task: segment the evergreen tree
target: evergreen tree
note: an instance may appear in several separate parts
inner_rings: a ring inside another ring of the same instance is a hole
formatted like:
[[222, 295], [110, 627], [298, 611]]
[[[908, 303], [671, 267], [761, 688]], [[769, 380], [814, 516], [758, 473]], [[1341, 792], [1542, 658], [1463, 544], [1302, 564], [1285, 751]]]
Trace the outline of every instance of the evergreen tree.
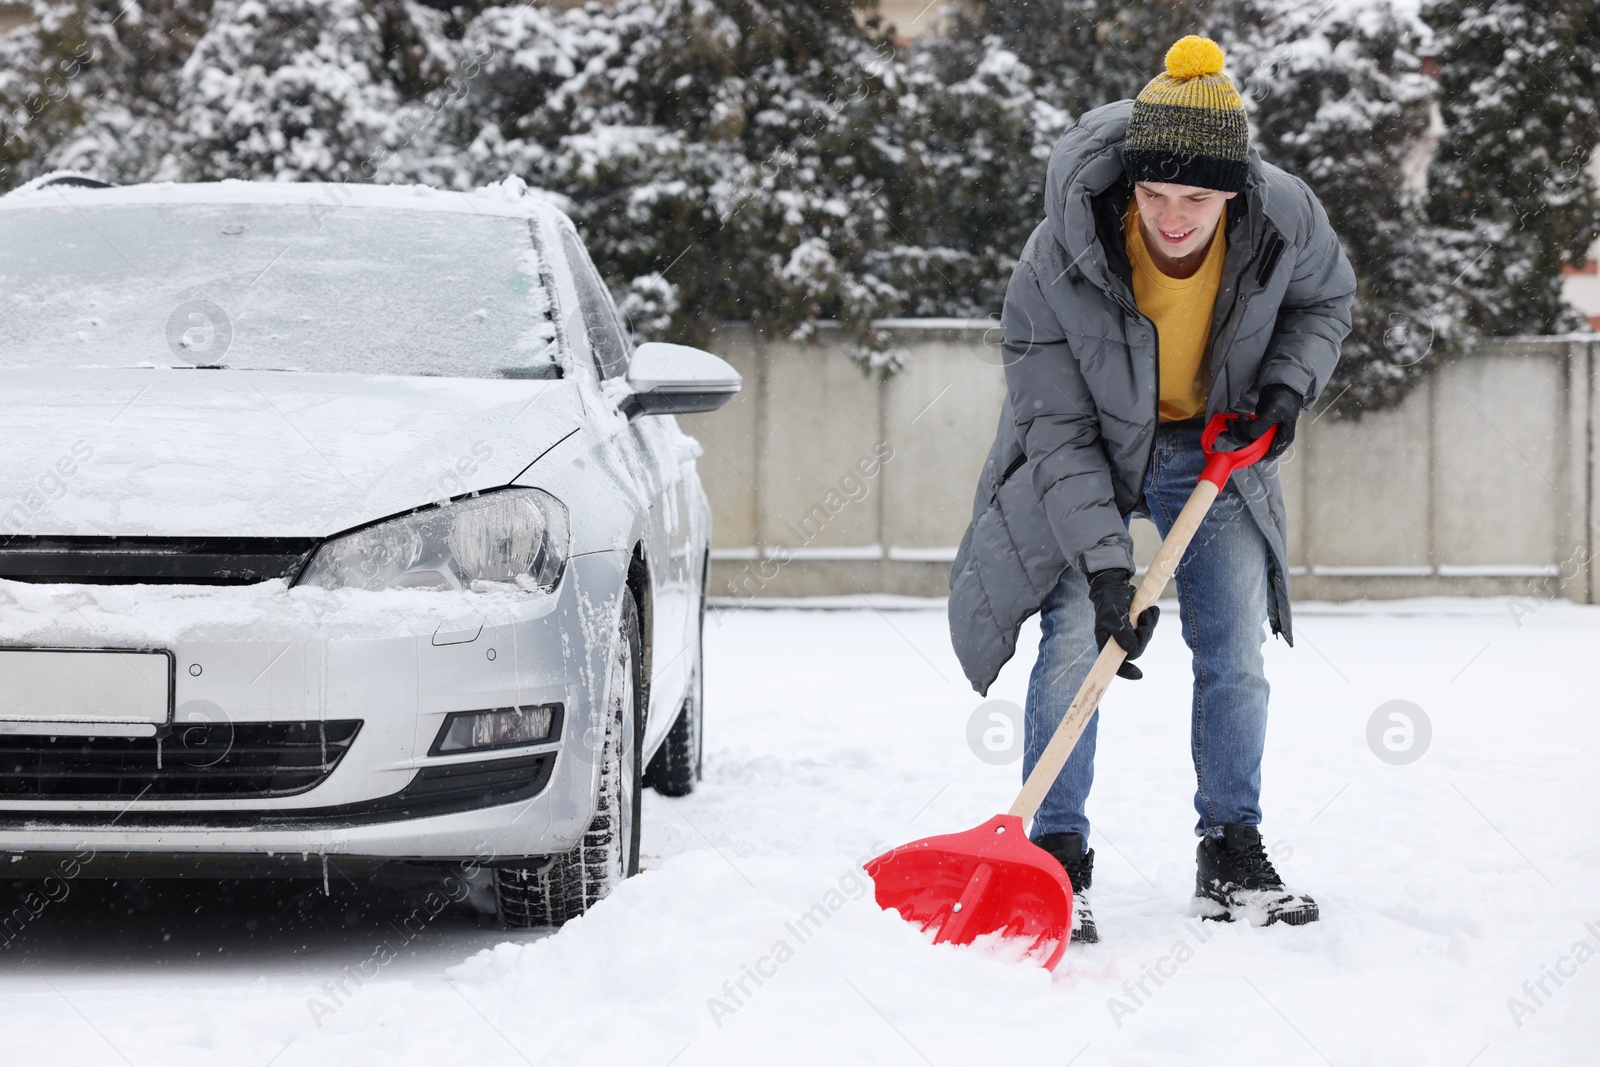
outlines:
[[[47, 56], [37, 26], [29, 22], [0, 36], [0, 190], [10, 189], [43, 173], [49, 153], [83, 122], [81, 99], [70, 87], [92, 47], [80, 39], [67, 47], [65, 56]], [[55, 69], [58, 62], [64, 63], [63, 69]]]
[[112, 180], [137, 181], [157, 177], [169, 148], [171, 117], [179, 108], [178, 76], [209, 16], [212, 0], [34, 0], [30, 21], [0, 38], [0, 110], [5, 116], [4, 144], [0, 146], [0, 188], [9, 188], [53, 169], [82, 169]]
[[[0, 186], [70, 163], [123, 182], [168, 177], [421, 181], [458, 189], [513, 175], [565, 195], [596, 260], [640, 334], [700, 338], [720, 320], [740, 319], [805, 338], [825, 319], [842, 319], [854, 350], [869, 366], [895, 364], [872, 321], [890, 314], [983, 316], [998, 311], [1014, 260], [1040, 216], [1047, 153], [1074, 114], [1137, 93], [1179, 35], [1210, 30], [1227, 48], [1265, 157], [1304, 177], [1326, 205], [1360, 275], [1356, 323], [1330, 396], [1341, 414], [1392, 404], [1462, 338], [1463, 290], [1488, 326], [1530, 318], [1498, 293], [1554, 307], [1560, 262], [1581, 256], [1595, 229], [1594, 192], [1577, 167], [1594, 147], [1593, 101], [1564, 70], [1563, 93], [1542, 97], [1504, 72], [1543, 73], [1559, 57], [1593, 65], [1592, 16], [1577, 5], [1546, 28], [1500, 4], [1452, 28], [1441, 51], [1451, 140], [1432, 173], [1434, 221], [1403, 176], [1426, 123], [1433, 88], [1418, 68], [1427, 28], [1382, 0], [1311, 12], [1287, 0], [1165, 0], [1135, 8], [1120, 0], [1000, 0], [950, 16], [948, 33], [900, 47], [851, 0], [636, 0], [573, 10], [446, 0], [240, 0], [207, 0], [37, 0], [35, 22], [0, 39]], [[1489, 49], [1490, 27], [1522, 43]]]
[[886, 359], [871, 320], [896, 310], [904, 295], [872, 268], [871, 255], [887, 243], [888, 202], [884, 189], [896, 166], [880, 130], [898, 86], [894, 49], [873, 23], [858, 23], [852, 0], [699, 0], [680, 6], [648, 0], [624, 0], [611, 10], [594, 7], [557, 16], [531, 8], [486, 11], [466, 40], [494, 53], [459, 110], [484, 122], [471, 141], [477, 182], [515, 173], [568, 196], [600, 270], [615, 281], [638, 329], [670, 321], [677, 336], [702, 336], [720, 320], [741, 319], [806, 338], [825, 317], [844, 321], [857, 354], [876, 363]]
[[914, 41], [902, 62], [901, 90], [881, 134], [896, 165], [886, 186], [889, 208], [887, 242], [867, 257], [874, 270], [904, 294], [901, 315], [981, 317], [997, 313], [1017, 258], [1041, 215], [1045, 168], [1050, 150], [1070, 119], [1035, 91], [1037, 75], [995, 36], [971, 37], [948, 35]]
[[422, 5], [371, 0], [223, 0], [182, 69], [178, 84], [182, 107], [175, 124], [174, 166], [185, 180], [232, 178], [369, 181], [382, 177], [402, 151], [413, 145], [418, 128], [432, 126], [426, 95], [444, 82], [455, 63], [448, 35], [452, 14]]
[[369, 180], [360, 165], [378, 163], [380, 170], [421, 169], [428, 153], [439, 149], [431, 130], [446, 88], [459, 94], [460, 68], [470, 63], [454, 43], [476, 9], [439, 0], [429, 4], [392, 0], [283, 1], [233, 0], [214, 9], [212, 0], [35, 0], [31, 21], [0, 39], [0, 113], [8, 120], [0, 147], [0, 187], [10, 187], [51, 170], [71, 167], [119, 182], [230, 177], [337, 177]]
[[1432, 214], [1436, 222], [1473, 233], [1463, 247], [1474, 322], [1489, 333], [1556, 332], [1582, 327], [1582, 319], [1561, 300], [1561, 266], [1581, 264], [1600, 231], [1600, 200], [1586, 169], [1600, 139], [1600, 7], [1591, 0], [1543, 0], [1537, 4], [1508, 0], [1428, 0], [1422, 16], [1436, 31], [1441, 105], [1446, 131], [1429, 174]]
[[1327, 396], [1334, 415], [1352, 415], [1397, 404], [1434, 365], [1460, 351], [1466, 307], [1462, 289], [1452, 281], [1460, 270], [1456, 257], [1465, 235], [1429, 225], [1422, 191], [1407, 182], [1419, 144], [1424, 144], [1435, 87], [1421, 69], [1420, 54], [1428, 29], [1382, 0], [1318, 11], [1283, 0], [1229, 0], [1216, 10], [1211, 28], [1225, 48], [1254, 125], [1253, 142], [1265, 159], [1304, 179], [1320, 199], [1356, 271], [1358, 284], [1352, 327]]
[[907, 314], [980, 316], [997, 313], [1018, 254], [1043, 215], [1043, 188], [1050, 149], [1075, 116], [1103, 104], [1134, 96], [1161, 64], [1166, 46], [1186, 33], [1199, 31], [1204, 6], [1192, 0], [1170, 0], [1134, 7], [1121, 0], [992, 0], [947, 8], [944, 34], [912, 41], [904, 65], [907, 90], [893, 129], [906, 158], [891, 199], [897, 234], [908, 235], [891, 276], [906, 293]]
[[1210, 5], [1193, 0], [1160, 0], [1132, 5], [1126, 0], [990, 0], [979, 7], [976, 14], [957, 14], [954, 32], [997, 37], [1037, 74], [1037, 91], [1067, 115], [1077, 115], [1110, 102], [1133, 97], [1162, 66], [1163, 57], [1170, 44], [1187, 34], [1202, 32], [1202, 20]]

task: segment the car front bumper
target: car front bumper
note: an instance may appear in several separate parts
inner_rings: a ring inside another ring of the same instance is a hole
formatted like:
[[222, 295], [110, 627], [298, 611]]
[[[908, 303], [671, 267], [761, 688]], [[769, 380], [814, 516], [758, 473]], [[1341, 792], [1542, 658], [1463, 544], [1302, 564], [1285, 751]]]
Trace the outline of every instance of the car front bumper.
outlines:
[[[336, 593], [268, 586], [238, 588], [49, 586], [6, 584], [0, 594], [14, 602], [0, 625], [0, 645], [11, 647], [156, 648], [172, 651], [175, 671], [166, 765], [182, 767], [184, 728], [199, 725], [228, 737], [245, 724], [360, 721], [358, 732], [329, 774], [316, 786], [290, 795], [178, 796], [151, 792], [136, 798], [74, 799], [8, 795], [0, 799], [0, 871], [6, 856], [53, 854], [189, 858], [346, 856], [382, 860], [474, 861], [486, 865], [568, 851], [593, 818], [606, 679], [625, 562], [614, 552], [574, 555], [550, 594]], [[532, 704], [561, 704], [560, 732], [549, 744], [444, 756], [428, 755], [448, 713]]]

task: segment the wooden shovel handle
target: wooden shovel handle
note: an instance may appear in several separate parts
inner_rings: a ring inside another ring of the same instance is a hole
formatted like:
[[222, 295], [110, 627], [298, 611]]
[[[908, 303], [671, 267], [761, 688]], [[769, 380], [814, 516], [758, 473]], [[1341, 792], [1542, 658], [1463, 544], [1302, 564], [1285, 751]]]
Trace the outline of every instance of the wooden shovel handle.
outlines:
[[[1110, 640], [1100, 652], [1092, 668], [1039, 760], [1027, 778], [1009, 812], [1026, 822], [1032, 819], [1078, 742], [1090, 718], [1127, 654], [1114, 640]], [[1139, 616], [1157, 600], [1166, 587], [1199, 526], [1219, 492], [1219, 487], [1210, 480], [1201, 480], [1197, 484], [1150, 565], [1135, 594], [1130, 611], [1130, 619], [1136, 624]]]

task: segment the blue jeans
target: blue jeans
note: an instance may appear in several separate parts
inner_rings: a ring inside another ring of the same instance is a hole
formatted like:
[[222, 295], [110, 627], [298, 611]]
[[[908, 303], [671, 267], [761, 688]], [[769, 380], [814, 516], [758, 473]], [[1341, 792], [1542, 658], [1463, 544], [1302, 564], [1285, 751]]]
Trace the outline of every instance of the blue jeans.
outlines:
[[[1194, 656], [1191, 746], [1196, 778], [1197, 835], [1220, 834], [1224, 825], [1259, 826], [1260, 763], [1263, 754], [1269, 690], [1261, 652], [1267, 615], [1269, 547], [1232, 481], [1211, 508], [1179, 566], [1176, 575], [1182, 636]], [[1086, 577], [1069, 567], [1041, 608], [1042, 641], [1027, 693], [1024, 775], [1031, 771], [1098, 655]], [[1204, 464], [1198, 421], [1160, 425], [1143, 491], [1144, 505], [1164, 538], [1193, 489]], [[1084, 806], [1092, 784], [1098, 709], [1035, 817], [1031, 837], [1060, 832], [1090, 833]]]

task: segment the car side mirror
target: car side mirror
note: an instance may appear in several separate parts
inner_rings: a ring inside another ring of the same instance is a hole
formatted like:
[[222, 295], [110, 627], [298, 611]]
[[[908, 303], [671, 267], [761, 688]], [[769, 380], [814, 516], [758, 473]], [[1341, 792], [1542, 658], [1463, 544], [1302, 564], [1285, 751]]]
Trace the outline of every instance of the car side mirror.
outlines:
[[631, 390], [620, 402], [620, 409], [630, 420], [642, 415], [676, 414], [713, 411], [727, 403], [741, 388], [742, 378], [732, 366], [713, 354], [687, 346], [648, 341], [638, 347], [632, 356], [626, 381]]

